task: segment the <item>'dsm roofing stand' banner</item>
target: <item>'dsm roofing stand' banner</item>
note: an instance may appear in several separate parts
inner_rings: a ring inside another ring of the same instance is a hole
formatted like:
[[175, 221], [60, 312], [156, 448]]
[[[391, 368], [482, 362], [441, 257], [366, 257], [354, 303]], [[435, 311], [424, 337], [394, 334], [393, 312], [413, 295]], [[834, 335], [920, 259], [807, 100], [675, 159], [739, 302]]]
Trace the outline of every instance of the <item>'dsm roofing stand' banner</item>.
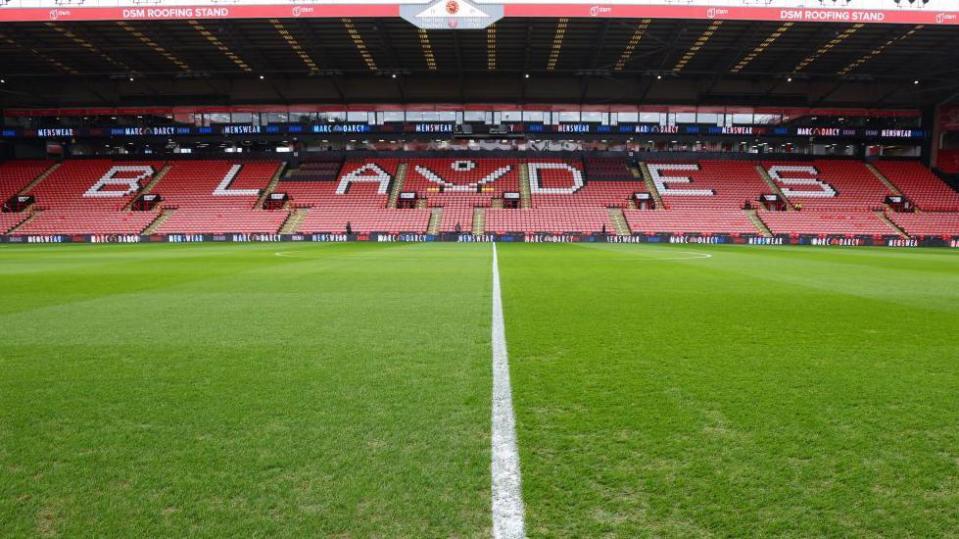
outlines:
[[555, 0], [552, 4], [536, 0], [501, 0], [493, 2], [474, 0], [314, 0], [269, 3], [262, 0], [67, 0], [0, 0], [0, 22], [47, 21], [143, 20], [235, 19], [278, 18], [400, 17], [423, 29], [465, 30], [485, 28], [504, 17], [633, 18], [652, 18], [862, 23], [949, 25], [959, 24], [959, 4], [954, 0], [684, 0], [609, 0], [593, 2], [578, 0]]

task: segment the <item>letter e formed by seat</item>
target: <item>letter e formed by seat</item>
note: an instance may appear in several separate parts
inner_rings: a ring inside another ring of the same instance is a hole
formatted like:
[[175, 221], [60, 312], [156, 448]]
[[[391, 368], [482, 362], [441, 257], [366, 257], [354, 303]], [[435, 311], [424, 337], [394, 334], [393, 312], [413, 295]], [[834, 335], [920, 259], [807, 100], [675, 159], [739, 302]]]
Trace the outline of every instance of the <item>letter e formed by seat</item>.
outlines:
[[658, 164], [648, 163], [647, 167], [654, 183], [661, 196], [715, 196], [715, 192], [711, 189], [677, 189], [669, 187], [667, 184], [676, 183], [692, 183], [692, 179], [687, 176], [669, 176], [663, 175], [663, 172], [674, 171], [696, 171], [700, 170], [699, 164]]

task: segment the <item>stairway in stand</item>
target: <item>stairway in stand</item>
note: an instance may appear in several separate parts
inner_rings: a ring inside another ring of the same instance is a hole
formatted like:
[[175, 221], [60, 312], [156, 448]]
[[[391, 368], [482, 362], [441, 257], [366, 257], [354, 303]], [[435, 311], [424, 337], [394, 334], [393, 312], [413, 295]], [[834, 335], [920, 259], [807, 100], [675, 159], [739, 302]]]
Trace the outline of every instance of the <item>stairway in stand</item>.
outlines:
[[172, 167], [172, 164], [167, 164], [156, 174], [153, 177], [147, 185], [143, 187], [137, 195], [131, 198], [131, 200], [124, 205], [123, 210], [130, 210], [137, 199], [142, 195], [149, 194], [152, 190], [166, 175]]
[[280, 234], [292, 234], [296, 233], [298, 228], [306, 216], [309, 210], [308, 208], [295, 208], [290, 213], [280, 230]]
[[432, 208], [427, 228], [427, 234], [435, 236], [439, 234], [440, 225], [442, 220], [443, 211], [443, 207], [435, 207], [437, 208]]
[[896, 224], [888, 217], [884, 211], [875, 211], [876, 216], [881, 220], [889, 227], [891, 232], [894, 232], [898, 235], [903, 238], [910, 238], [907, 232]]
[[61, 167], [62, 163], [56, 163], [44, 172], [38, 176], [26, 186], [17, 193], [19, 195], [26, 195], [34, 188], [45, 179], [54, 172]]
[[396, 175], [392, 183], [387, 206], [389, 208], [396, 208], [399, 196], [405, 183], [405, 179], [407, 172], [407, 165], [405, 162], [399, 164]]
[[903, 196], [903, 194], [899, 188], [894, 184], [871, 163], [866, 163], [866, 168], [881, 182], [890, 190], [894, 195]]
[[267, 187], [263, 190], [254, 207], [256, 209], [262, 209], [265, 201], [275, 190], [286, 169], [287, 163], [283, 161], [277, 169]]
[[626, 236], [631, 235], [631, 232], [624, 216], [622, 208], [614, 207], [609, 207], [608, 211], [610, 219], [614, 225], [616, 230], [616, 234], [620, 236]]
[[[664, 210], [666, 209], [663, 203], [663, 200], [653, 180], [646, 163], [640, 163], [639, 168], [640, 175], [642, 178], [650, 194], [652, 195], [656, 205], [656, 210]], [[631, 169], [634, 175], [636, 175], [635, 169]]]
[[37, 218], [43, 210], [34, 210], [31, 214], [18, 224], [5, 233], [10, 234], [14, 234], [18, 230]]
[[765, 237], [772, 237], [773, 235], [771, 231], [767, 226], [760, 218], [756, 209], [750, 209], [748, 210], [743, 210], [747, 215], [752, 223], [756, 226], [757, 230]]
[[164, 209], [157, 217], [142, 233], [144, 235], [148, 235], [152, 234], [166, 221], [177, 211], [174, 209]]
[[793, 210], [795, 209], [790, 200], [784, 194], [779, 186], [770, 176], [765, 168], [758, 164], [755, 168], [758, 174], [774, 193], [778, 195], [785, 203], [788, 210]]
[[474, 211], [472, 227], [472, 234], [475, 236], [481, 235], [485, 233], [485, 223], [486, 209], [483, 207], [475, 207]]
[[532, 208], [531, 199], [531, 193], [528, 169], [526, 163], [519, 163], [519, 172], [520, 180], [519, 184], [520, 192], [520, 208]]

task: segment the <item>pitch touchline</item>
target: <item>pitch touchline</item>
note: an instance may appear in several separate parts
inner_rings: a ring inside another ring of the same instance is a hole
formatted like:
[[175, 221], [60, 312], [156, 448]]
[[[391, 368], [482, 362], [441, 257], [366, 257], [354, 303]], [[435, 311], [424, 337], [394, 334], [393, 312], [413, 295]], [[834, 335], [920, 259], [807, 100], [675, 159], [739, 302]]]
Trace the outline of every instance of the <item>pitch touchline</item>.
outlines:
[[525, 537], [524, 511], [521, 489], [521, 479], [514, 413], [512, 402], [508, 356], [506, 343], [496, 244], [493, 243], [492, 282], [492, 446], [492, 503], [493, 537], [497, 539], [519, 539]]

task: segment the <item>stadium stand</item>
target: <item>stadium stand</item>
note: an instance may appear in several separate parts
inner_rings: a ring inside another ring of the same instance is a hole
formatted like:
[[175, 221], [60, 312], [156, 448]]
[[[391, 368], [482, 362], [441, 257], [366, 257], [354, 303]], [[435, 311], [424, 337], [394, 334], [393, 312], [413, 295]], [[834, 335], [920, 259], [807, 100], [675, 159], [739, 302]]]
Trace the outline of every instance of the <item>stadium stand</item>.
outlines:
[[572, 194], [545, 194], [533, 195], [533, 205], [540, 208], [573, 206], [586, 207], [612, 207], [625, 208], [629, 206], [629, 202], [634, 193], [644, 193], [648, 191], [644, 183], [638, 180], [631, 181], [587, 181], [582, 188]]
[[874, 164], [877, 169], [911, 201], [920, 209], [930, 211], [959, 211], [959, 194], [946, 184], [927, 168], [917, 161], [879, 161]]
[[756, 163], [749, 161], [702, 161], [695, 163], [658, 163], [650, 161], [647, 166], [667, 209], [725, 208], [730, 209], [742, 208], [745, 202], [755, 203], [761, 193], [767, 193], [771, 190], [756, 170]]
[[138, 161], [113, 161], [104, 159], [67, 161], [28, 192], [36, 198], [37, 206], [45, 209], [76, 210], [87, 212], [117, 210], [122, 209], [151, 178], [164, 167], [164, 162]]
[[16, 230], [16, 234], [136, 234], [142, 232], [156, 217], [156, 213], [123, 211], [123, 209], [165, 164], [161, 162], [141, 161], [114, 161], [103, 159], [67, 161], [29, 191], [36, 199], [36, 205], [41, 211], [31, 220]]
[[188, 234], [209, 233], [213, 234], [232, 233], [277, 233], [290, 214], [285, 211], [279, 210], [273, 211], [220, 207], [203, 207], [201, 208], [180, 208], [158, 227], [155, 233], [168, 234]]
[[407, 159], [407, 171], [403, 191], [408, 192], [416, 192], [419, 198], [426, 198], [429, 207], [465, 206], [470, 207], [489, 207], [494, 198], [501, 198], [504, 192], [519, 192], [519, 167], [523, 165], [515, 159], [501, 159], [479, 158], [475, 159], [429, 158], [429, 159]]
[[939, 170], [947, 174], [959, 174], [959, 150], [951, 149], [941, 149], [938, 153], [937, 163]]
[[819, 160], [811, 162], [767, 162], [763, 164], [771, 177], [779, 186], [788, 199], [796, 206], [806, 210], [849, 211], [872, 211], [882, 209], [885, 197], [892, 194], [889, 190], [862, 162], [850, 160]]
[[649, 192], [641, 179], [631, 177], [624, 159], [601, 159], [602, 163], [598, 164], [594, 161], [592, 165], [598, 176], [591, 179], [586, 178], [582, 162], [577, 160], [563, 160], [537, 159], [528, 162], [532, 203], [534, 208], [587, 207], [611, 207], [626, 208], [634, 192]]
[[911, 236], [959, 236], [959, 212], [939, 212], [905, 213], [887, 212], [887, 217]]
[[630, 169], [630, 164], [627, 159], [618, 157], [587, 157], [583, 160], [583, 164], [586, 180], [589, 181], [599, 180], [606, 181], [631, 181], [635, 180]]
[[353, 208], [385, 208], [387, 203], [390, 183], [395, 179], [400, 162], [400, 159], [378, 158], [349, 160], [342, 165], [337, 176], [330, 180], [297, 181], [286, 179], [280, 181], [276, 190], [290, 195], [294, 207]]
[[157, 218], [157, 214], [152, 212], [64, 209], [52, 209], [43, 211], [34, 219], [22, 226], [15, 232], [25, 235], [73, 234], [139, 234]]
[[414, 233], [421, 234], [426, 232], [431, 213], [429, 209], [392, 209], [349, 207], [345, 206], [322, 210], [312, 209], [306, 216], [298, 228], [299, 233], [344, 233], [348, 222], [354, 233], [369, 233], [373, 232], [392, 233]]
[[9, 161], [0, 163], [0, 200], [5, 201], [10, 197], [19, 193], [53, 164], [49, 161], [35, 160], [25, 160], [21, 161]]
[[271, 161], [238, 163], [226, 160], [208, 160], [206, 161], [177, 161], [162, 180], [153, 188], [152, 192], [163, 196], [163, 207], [180, 209], [193, 208], [252, 209], [259, 197], [261, 190], [266, 188], [281, 163]]
[[844, 212], [826, 211], [803, 211], [774, 212], [759, 210], [758, 215], [773, 234], [846, 235], [896, 235], [896, 232], [872, 212], [862, 211], [848, 211]]
[[[355, 232], [426, 233], [432, 208], [443, 208], [436, 230], [440, 232], [471, 232], [477, 207], [485, 211], [485, 230], [491, 233], [586, 233], [617, 230], [606, 208], [621, 208], [628, 228], [635, 233], [717, 233], [754, 234], [760, 231], [740, 208], [770, 188], [756, 170], [758, 162], [745, 160], [684, 162], [648, 161], [647, 165], [665, 200], [665, 210], [633, 210], [629, 202], [634, 192], [647, 192], [645, 183], [634, 177], [626, 158], [588, 157], [583, 160], [494, 158], [373, 158], [310, 161], [278, 182], [276, 191], [290, 194], [291, 206], [269, 211], [254, 207], [280, 166], [278, 161], [207, 160], [162, 162], [96, 159], [67, 161], [29, 191], [37, 197], [38, 214], [25, 223], [30, 214], [2, 214], [0, 229], [5, 232], [18, 225], [15, 234], [138, 234], [155, 221], [160, 211], [132, 212], [123, 209], [164, 165], [170, 170], [151, 190], [163, 197], [160, 208], [173, 211], [155, 225], [157, 233], [278, 233], [295, 207], [309, 209], [288, 224], [286, 231], [342, 234], [348, 221]], [[802, 211], [757, 213], [775, 234], [842, 234], [895, 235], [890, 224], [868, 210], [881, 209], [889, 189], [861, 162], [849, 160], [763, 163]], [[889, 219], [910, 235], [958, 235], [955, 216], [959, 214], [959, 195], [917, 161], [877, 161], [876, 168], [923, 211], [913, 214], [886, 212]], [[48, 168], [49, 161], [25, 161], [0, 163], [0, 187], [6, 195], [20, 191]], [[403, 191], [413, 191], [428, 200], [427, 209], [387, 209], [391, 189], [404, 162], [407, 170]], [[519, 191], [524, 166], [529, 176], [532, 209], [504, 209], [493, 204], [505, 192]]]
[[[534, 207], [560, 207], [568, 205], [627, 208], [634, 193], [647, 193], [648, 189], [641, 178], [634, 177], [629, 167], [629, 161], [624, 158], [596, 157], [586, 157], [582, 163], [584, 186], [572, 194], [541, 194], [534, 198]], [[550, 176], [558, 176], [556, 185], [563, 187], [562, 171], [553, 172], [547, 171], [543, 175], [546, 182], [550, 182]], [[567, 179], [566, 184], [571, 184]]]
[[758, 234], [759, 232], [745, 213], [739, 210], [707, 209], [675, 209], [666, 211], [623, 210], [627, 223], [632, 232], [652, 234], [659, 233], [701, 233], [710, 234], [721, 233], [744, 234]]
[[473, 226], [474, 212], [474, 208], [470, 206], [453, 204], [445, 207], [443, 213], [440, 228], [440, 232], [457, 232], [457, 225], [460, 232], [470, 232]]
[[6, 233], [18, 225], [30, 216], [27, 212], [21, 212], [19, 213], [0, 213], [0, 233]]
[[226, 160], [205, 160], [201, 161], [183, 161], [175, 163], [163, 179], [152, 190], [163, 197], [162, 208], [177, 210], [157, 228], [156, 233], [276, 233], [289, 215], [284, 211], [266, 211], [253, 209], [260, 194], [277, 171], [281, 163], [270, 161], [261, 161], [238, 163]]
[[318, 159], [316, 160], [307, 160], [300, 164], [298, 168], [290, 170], [286, 174], [284, 179], [290, 181], [334, 181], [338, 176], [343, 163], [343, 159]]
[[605, 208], [583, 207], [514, 209], [502, 209], [492, 208], [487, 211], [485, 225], [486, 231], [492, 233], [508, 233], [512, 232], [560, 234], [574, 232], [597, 232], [605, 228], [611, 232], [615, 230], [614, 224], [610, 221], [608, 212]]

